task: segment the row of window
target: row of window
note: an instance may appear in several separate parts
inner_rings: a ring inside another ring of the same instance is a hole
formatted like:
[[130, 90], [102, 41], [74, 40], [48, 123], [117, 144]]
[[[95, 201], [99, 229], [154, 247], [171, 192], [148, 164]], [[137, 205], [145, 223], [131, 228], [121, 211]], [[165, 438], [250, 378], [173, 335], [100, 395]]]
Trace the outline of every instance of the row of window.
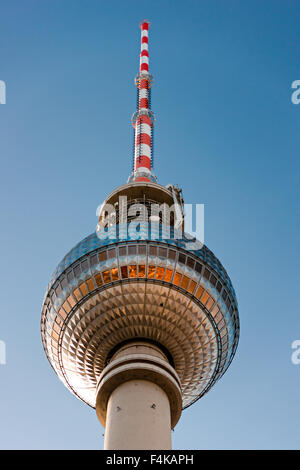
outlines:
[[[111, 245], [111, 240], [100, 240], [95, 232], [94, 232], [76, 245], [63, 259], [59, 264], [49, 283], [49, 288], [55, 281], [70, 265], [75, 263], [78, 259], [94, 250], [112, 246]], [[211, 251], [205, 245], [200, 249], [191, 251], [197, 258], [212, 267], [212, 268], [226, 285], [228, 289], [232, 292], [233, 298], [235, 298], [235, 294], [231, 282], [225, 269], [220, 262]], [[185, 244], [184, 240], [178, 240], [170, 238], [164, 241], [170, 246], [171, 244], [175, 250], [180, 247], [189, 251]], [[129, 245], [133, 242], [128, 239]], [[145, 240], [146, 243], [156, 243], [150, 241], [148, 242]], [[141, 239], [138, 243], [144, 243]], [[120, 239], [118, 243], [122, 243]]]
[[[227, 307], [233, 315], [234, 309], [231, 296], [224, 287], [223, 292], [222, 290], [223, 285], [213, 272], [191, 257], [186, 255], [171, 248], [160, 246], [141, 244], [128, 244], [114, 248], [110, 248], [90, 256], [90, 262], [91, 268], [99, 263], [104, 263], [108, 260], [116, 259], [118, 255], [119, 258], [140, 255], [145, 257], [148, 248], [148, 256], [153, 256], [170, 259], [171, 261], [176, 262], [177, 252], [178, 254], [177, 262], [181, 265], [185, 266], [196, 271], [197, 273], [202, 274], [204, 279], [208, 280], [219, 293], [222, 291], [222, 297]], [[58, 284], [55, 288], [56, 295], [59, 296], [61, 293], [61, 287], [63, 288], [76, 277], [80, 276], [81, 272], [86, 272], [89, 268], [88, 260], [86, 257], [82, 262], [75, 265], [74, 270], [69, 270], [67, 273], [67, 280], [64, 276], [61, 280], [61, 286]]]

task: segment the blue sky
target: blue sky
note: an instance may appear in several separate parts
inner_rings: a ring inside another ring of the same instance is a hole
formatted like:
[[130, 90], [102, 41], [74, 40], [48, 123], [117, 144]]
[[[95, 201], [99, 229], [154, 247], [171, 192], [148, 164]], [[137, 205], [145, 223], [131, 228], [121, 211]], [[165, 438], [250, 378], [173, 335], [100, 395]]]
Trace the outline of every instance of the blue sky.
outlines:
[[291, 342], [300, 338], [299, 291], [299, 182], [300, 106], [291, 103], [291, 83], [300, 78], [298, 53], [300, 4], [296, 1], [199, 1], [158, 0], [144, 1], [15, 0], [1, 3], [0, 56], [0, 77], [7, 85], [7, 104], [0, 105], [1, 211], [1, 256], [0, 339], [6, 343], [7, 365], [0, 365], [0, 447], [10, 449], [101, 449], [103, 445], [102, 429], [93, 410], [70, 394], [54, 374], [43, 353], [39, 329], [41, 303], [49, 278], [61, 258], [79, 241], [95, 229], [97, 207], [111, 190], [126, 181], [131, 168], [132, 136], [130, 118], [135, 109], [136, 93], [133, 79], [138, 70], [139, 22], [145, 18], [150, 20], [150, 70], [154, 77], [152, 107], [157, 117], [155, 132], [155, 172], [161, 184], [176, 183], [182, 186], [186, 203], [205, 203], [205, 242], [227, 268], [238, 296], [241, 324], [241, 335], [236, 357], [225, 375], [206, 396], [184, 412], [173, 434], [173, 447], [179, 449], [299, 449], [299, 403], [300, 367], [291, 363]]

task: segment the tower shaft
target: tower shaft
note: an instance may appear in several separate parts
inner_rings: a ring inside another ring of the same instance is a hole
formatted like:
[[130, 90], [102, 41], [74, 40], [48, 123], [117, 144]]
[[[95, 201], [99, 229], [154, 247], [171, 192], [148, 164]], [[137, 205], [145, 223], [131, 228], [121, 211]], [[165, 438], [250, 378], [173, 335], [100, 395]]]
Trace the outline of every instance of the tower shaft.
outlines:
[[181, 415], [182, 402], [179, 377], [163, 352], [156, 346], [146, 341], [137, 340], [122, 347], [115, 353], [108, 365], [103, 371], [99, 381], [96, 409], [99, 420], [105, 427], [105, 439], [104, 450], [149, 449], [171, 449], [171, 430], [175, 425]]

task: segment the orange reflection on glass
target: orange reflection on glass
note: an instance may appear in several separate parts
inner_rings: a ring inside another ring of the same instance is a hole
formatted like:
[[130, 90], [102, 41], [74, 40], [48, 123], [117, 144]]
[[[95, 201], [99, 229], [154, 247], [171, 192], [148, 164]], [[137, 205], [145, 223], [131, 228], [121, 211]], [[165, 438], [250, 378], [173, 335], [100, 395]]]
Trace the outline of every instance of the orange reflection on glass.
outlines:
[[192, 295], [194, 291], [196, 287], [196, 285], [197, 283], [195, 281], [191, 280], [188, 290]]
[[54, 338], [57, 342], [59, 339], [59, 337], [57, 333], [56, 333], [52, 330], [51, 334], [52, 338]]
[[129, 265], [129, 277], [137, 277], [137, 266], [135, 265]]
[[164, 273], [164, 269], [163, 267], [159, 267], [158, 265], [157, 269], [156, 278], [160, 280], [163, 280]]
[[148, 278], [154, 278], [155, 276], [155, 266], [151, 265], [149, 265], [148, 268]]
[[186, 289], [188, 285], [190, 278], [184, 275], [182, 279], [181, 287], [184, 289]]
[[209, 311], [214, 303], [214, 300], [211, 296], [206, 305], [206, 307]]
[[139, 277], [143, 277], [144, 279], [145, 275], [145, 265], [139, 265]]
[[111, 268], [111, 274], [113, 282], [114, 280], [118, 280], [119, 279], [118, 272], [118, 268]]
[[73, 293], [77, 300], [80, 300], [82, 297], [82, 295], [79, 289], [77, 287], [73, 292]]
[[199, 286], [195, 295], [199, 300], [204, 290], [201, 286]]
[[89, 291], [90, 291], [94, 290], [94, 286], [92, 278], [90, 278], [86, 280], [86, 282], [88, 286]]
[[173, 271], [170, 269], [166, 269], [165, 274], [165, 281], [170, 282], [171, 282]]
[[101, 286], [103, 284], [101, 276], [101, 274], [99, 273], [94, 276], [97, 286]]
[[58, 313], [59, 313], [60, 317], [64, 319], [67, 317], [67, 313], [65, 312], [63, 308], [61, 308]]
[[105, 270], [107, 271], [103, 271], [102, 274], [104, 282], [104, 283], [108, 283], [111, 282], [110, 274], [109, 270]]
[[201, 302], [205, 305], [207, 301], [210, 297], [210, 296], [207, 291], [204, 291], [204, 292], [201, 298]]
[[174, 276], [173, 283], [174, 284], [178, 286], [180, 283], [181, 277], [182, 275], [180, 273], [176, 272]]
[[73, 309], [73, 307], [74, 307], [76, 303], [72, 295], [70, 295], [67, 299], [67, 300]]
[[66, 300], [62, 306], [64, 310], [65, 310], [67, 314], [70, 312], [71, 308], [68, 302]]
[[84, 281], [79, 287], [80, 290], [83, 296], [87, 295], [88, 293], [88, 289]]

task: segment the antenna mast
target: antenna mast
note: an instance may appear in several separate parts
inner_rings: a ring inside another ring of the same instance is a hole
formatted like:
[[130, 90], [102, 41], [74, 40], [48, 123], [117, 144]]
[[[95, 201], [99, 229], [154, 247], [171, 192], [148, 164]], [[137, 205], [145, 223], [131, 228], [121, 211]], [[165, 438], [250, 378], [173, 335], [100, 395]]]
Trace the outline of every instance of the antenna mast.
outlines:
[[137, 109], [132, 117], [132, 124], [134, 128], [135, 135], [134, 146], [134, 167], [133, 172], [129, 177], [128, 182], [132, 182], [151, 181], [156, 182], [156, 178], [152, 172], [152, 166], [153, 160], [152, 149], [153, 129], [155, 122], [155, 115], [151, 110], [150, 97], [151, 87], [153, 83], [153, 78], [149, 71], [149, 56], [148, 47], [149, 29], [150, 23], [146, 19], [140, 24], [141, 32], [141, 46], [139, 72], [135, 79], [135, 83], [137, 87], [138, 96], [137, 103]]

